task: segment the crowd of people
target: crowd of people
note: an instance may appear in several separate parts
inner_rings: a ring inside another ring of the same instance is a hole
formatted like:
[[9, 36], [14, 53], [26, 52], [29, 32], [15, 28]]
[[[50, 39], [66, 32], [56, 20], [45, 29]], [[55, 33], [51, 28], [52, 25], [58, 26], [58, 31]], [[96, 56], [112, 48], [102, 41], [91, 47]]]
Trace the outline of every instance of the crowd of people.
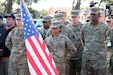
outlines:
[[[42, 36], [54, 60], [59, 73], [59, 75], [113, 75], [113, 20], [112, 15], [113, 17], [113, 12], [106, 16], [105, 10], [101, 8], [96, 7], [92, 7], [89, 11], [90, 11], [90, 13], [87, 17], [87, 18], [88, 19], [83, 22], [80, 21], [80, 10], [77, 10], [73, 9], [70, 13], [70, 22], [66, 21], [66, 12], [61, 10], [56, 12], [55, 10], [55, 14], [53, 19], [51, 17], [47, 15], [42, 17], [43, 28], [38, 30]], [[2, 16], [0, 16], [0, 75], [30, 75], [27, 60], [27, 56], [26, 54], [24, 37], [22, 21], [21, 15], [18, 15], [14, 16], [13, 14], [10, 14], [3, 17], [6, 18], [6, 24], [4, 25]]]

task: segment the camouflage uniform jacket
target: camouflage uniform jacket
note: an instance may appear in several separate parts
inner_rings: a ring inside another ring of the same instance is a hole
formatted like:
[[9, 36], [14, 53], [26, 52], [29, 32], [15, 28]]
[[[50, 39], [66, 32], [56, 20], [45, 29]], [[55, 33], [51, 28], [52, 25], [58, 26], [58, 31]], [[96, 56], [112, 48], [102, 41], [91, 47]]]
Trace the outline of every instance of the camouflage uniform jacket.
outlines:
[[66, 74], [66, 70], [67, 68], [66, 67], [68, 62], [67, 59], [75, 54], [76, 50], [76, 48], [72, 42], [67, 36], [60, 34], [58, 34], [60, 35], [56, 37], [56, 36], [51, 35], [45, 39], [46, 44], [49, 50], [52, 55], [57, 67], [59, 71], [59, 75], [67, 75], [69, 74]]
[[[82, 27], [81, 33], [82, 37], [81, 35], [84, 47], [83, 55], [83, 59], [95, 60], [99, 63], [106, 63], [107, 53], [107, 49], [105, 45], [105, 40], [106, 42], [108, 35], [107, 37], [108, 33], [108, 31], [111, 29], [105, 24], [100, 22], [96, 25], [95, 26], [90, 23], [92, 22], [88, 22], [87, 24]], [[98, 65], [95, 65], [95, 68], [98, 68]], [[101, 66], [104, 68], [107, 66], [105, 65]]]
[[76, 44], [77, 48], [77, 51], [75, 55], [76, 59], [81, 59], [83, 49], [83, 45], [81, 41], [81, 36], [80, 31], [83, 25], [80, 21], [79, 24], [75, 26], [76, 25], [68, 25], [67, 27], [71, 28], [74, 32], [76, 39], [77, 40], [75, 44]]
[[46, 38], [46, 34], [48, 31], [48, 29], [43, 28], [38, 31], [41, 33], [41, 34], [44, 40]]
[[[77, 47], [76, 44], [77, 41], [75, 36], [73, 30], [72, 30], [64, 25], [62, 27], [61, 34], [65, 35], [73, 42], [76, 47]], [[47, 31], [47, 36], [51, 35], [52, 33], [51, 29], [49, 29], [48, 33]]]
[[106, 52], [108, 52], [107, 56], [107, 60], [108, 64], [107, 65], [107, 71], [108, 69], [107, 73], [109, 73], [106, 75], [113, 75], [113, 29], [111, 29], [109, 33], [110, 37], [110, 41], [111, 45], [112, 46], [108, 47], [108, 51]]
[[11, 49], [10, 61], [9, 62], [13, 64], [18, 64], [27, 63], [27, 59], [25, 47], [24, 38], [23, 30], [19, 30], [19, 29], [20, 28], [16, 27], [11, 31], [10, 32], [7, 37], [6, 40], [5, 44], [9, 49], [10, 51]]

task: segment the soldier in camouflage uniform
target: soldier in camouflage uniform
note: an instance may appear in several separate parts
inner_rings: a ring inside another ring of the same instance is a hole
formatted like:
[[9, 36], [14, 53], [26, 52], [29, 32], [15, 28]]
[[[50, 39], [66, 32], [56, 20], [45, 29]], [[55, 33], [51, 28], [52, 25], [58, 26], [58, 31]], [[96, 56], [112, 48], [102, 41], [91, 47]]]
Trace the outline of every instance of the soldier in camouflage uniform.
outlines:
[[45, 39], [46, 44], [49, 50], [52, 55], [57, 67], [58, 71], [59, 71], [59, 75], [70, 75], [68, 74], [69, 72], [68, 73], [69, 66], [69, 61], [68, 61], [70, 57], [74, 55], [76, 51], [76, 48], [70, 39], [66, 36], [61, 34], [60, 32], [62, 29], [62, 24], [61, 20], [55, 19], [52, 21], [51, 29], [52, 27], [52, 34]]
[[84, 47], [82, 58], [82, 66], [81, 75], [106, 75], [107, 69], [106, 70], [107, 66], [107, 49], [105, 45], [105, 42], [108, 38], [107, 37], [108, 34], [107, 34], [110, 29], [105, 23], [103, 23], [99, 22], [99, 18], [100, 16], [99, 12], [99, 8], [94, 7], [92, 8], [91, 9], [91, 14], [90, 16], [91, 22], [89, 22], [85, 25], [82, 27], [81, 34], [82, 39]]
[[[62, 17], [63, 19], [63, 14], [59, 13], [55, 14], [55, 16], [56, 19], [61, 19], [62, 23], [62, 27], [61, 34], [66, 35], [74, 44], [75, 46], [76, 44], [76, 38], [74, 33], [73, 30], [72, 30], [64, 25], [63, 22]], [[52, 34], [51, 27], [47, 33], [47, 37], [48, 36]]]
[[69, 23], [70, 25], [69, 21], [66, 20], [66, 12], [61, 10], [62, 11], [58, 11], [59, 14], [60, 12], [63, 16], [62, 19], [62, 23], [67, 26]]
[[9, 74], [7, 75], [30, 75], [28, 66], [27, 61], [27, 57], [25, 47], [24, 36], [22, 22], [20, 16], [22, 15], [18, 15], [18, 17], [16, 19], [16, 23], [18, 27], [16, 27], [10, 31], [10, 32], [7, 37], [6, 40], [5, 44], [9, 49], [10, 51], [11, 49], [11, 54], [9, 60]]
[[108, 54], [107, 59], [108, 63], [108, 67], [106, 68], [108, 68], [108, 72], [107, 75], [113, 75], [113, 25], [111, 21], [111, 17], [110, 16], [106, 17], [106, 21], [109, 26], [111, 29], [110, 33], [109, 31], [110, 39], [110, 43], [109, 41], [110, 45], [108, 45], [108, 52], [107, 50]]
[[82, 55], [83, 47], [81, 42], [81, 38], [80, 31], [83, 25], [79, 20], [80, 16], [79, 15], [79, 10], [72, 10], [71, 13], [71, 25], [68, 25], [69, 29], [70, 27], [74, 32], [77, 40], [76, 45], [77, 43], [76, 47], [77, 45], [77, 51], [75, 55], [75, 56], [70, 58], [70, 67], [69, 74], [72, 75], [76, 75], [76, 73], [79, 75], [80, 75], [81, 69], [82, 62], [81, 64], [82, 60]]
[[110, 33], [109, 31], [110, 39], [108, 46], [108, 56], [107, 57], [108, 65], [107, 70], [108, 68], [107, 75], [113, 75], [113, 29], [111, 29]]
[[49, 16], [44, 16], [43, 19], [42, 23], [43, 21], [43, 28], [38, 31], [41, 33], [41, 34], [44, 40], [46, 38], [46, 34], [48, 31], [50, 27], [51, 23], [51, 17]]

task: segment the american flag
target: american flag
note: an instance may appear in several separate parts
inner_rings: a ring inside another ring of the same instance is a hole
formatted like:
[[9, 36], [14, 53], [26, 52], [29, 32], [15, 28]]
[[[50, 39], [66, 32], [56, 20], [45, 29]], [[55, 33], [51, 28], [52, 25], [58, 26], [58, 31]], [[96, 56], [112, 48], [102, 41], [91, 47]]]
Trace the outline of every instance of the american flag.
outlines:
[[52, 58], [51, 54], [50, 54], [48, 49], [44, 42], [44, 40], [43, 40], [41, 35], [36, 28], [33, 22], [29, 12], [26, 6], [24, 1], [22, 0], [20, 0], [21, 7], [22, 21], [23, 21], [24, 33], [26, 48], [27, 56], [28, 60], [28, 64], [30, 72], [30, 75], [59, 75], [58, 72], [57, 68], [56, 67], [53, 59]]

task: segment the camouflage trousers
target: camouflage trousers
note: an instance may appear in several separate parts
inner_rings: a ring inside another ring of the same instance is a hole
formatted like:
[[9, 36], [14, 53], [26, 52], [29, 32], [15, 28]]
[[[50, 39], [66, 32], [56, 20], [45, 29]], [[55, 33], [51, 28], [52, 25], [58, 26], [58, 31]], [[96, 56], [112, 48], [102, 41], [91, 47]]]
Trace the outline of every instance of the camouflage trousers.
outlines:
[[109, 65], [107, 75], [113, 75], [113, 62], [111, 62], [111, 59]]
[[8, 75], [30, 75], [29, 70], [27, 63], [23, 63], [25, 64], [18, 64], [20, 65], [16, 64], [12, 64], [14, 65], [9, 64]]
[[81, 71], [82, 59], [78, 60], [70, 60], [69, 63], [69, 75], [82, 75], [80, 73]]
[[[82, 66], [81, 75], [106, 75], [107, 71], [107, 69], [106, 68], [102, 68], [96, 69], [93, 67], [95, 65], [93, 61], [91, 61], [89, 60], [84, 63], [86, 64]], [[82, 61], [82, 63], [83, 63], [83, 62]]]
[[95, 59], [91, 58], [93, 59], [89, 58], [92, 57], [87, 55], [88, 54], [83, 54], [82, 59], [82, 66], [81, 75], [107, 75], [107, 57], [106, 56], [104, 57], [103, 55], [103, 59], [98, 59], [100, 58]]

